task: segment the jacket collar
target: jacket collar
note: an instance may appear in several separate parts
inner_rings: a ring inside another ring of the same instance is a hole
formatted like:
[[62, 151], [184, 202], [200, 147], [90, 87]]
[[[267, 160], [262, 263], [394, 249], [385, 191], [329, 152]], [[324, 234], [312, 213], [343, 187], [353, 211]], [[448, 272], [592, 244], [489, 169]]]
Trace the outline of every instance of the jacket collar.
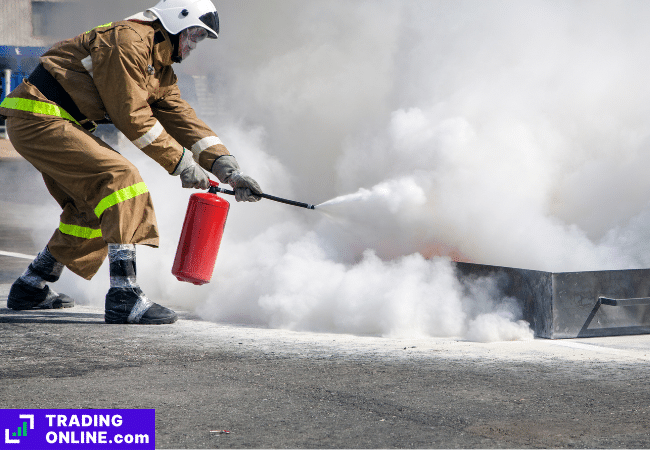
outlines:
[[[153, 54], [154, 68], [159, 69], [165, 66], [171, 66], [173, 62], [172, 60], [173, 46], [169, 35], [159, 22], [151, 24], [155, 31], [154, 38]], [[155, 42], [162, 38], [161, 42]]]

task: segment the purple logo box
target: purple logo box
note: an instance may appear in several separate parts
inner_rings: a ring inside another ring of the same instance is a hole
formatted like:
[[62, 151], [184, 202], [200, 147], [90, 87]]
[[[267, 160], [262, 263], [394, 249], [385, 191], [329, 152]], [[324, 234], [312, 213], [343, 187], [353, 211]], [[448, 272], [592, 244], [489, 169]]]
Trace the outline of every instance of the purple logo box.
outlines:
[[28, 449], [87, 449], [100, 447], [106, 449], [155, 449], [155, 409], [0, 409], [0, 449], [13, 449], [17, 450]]

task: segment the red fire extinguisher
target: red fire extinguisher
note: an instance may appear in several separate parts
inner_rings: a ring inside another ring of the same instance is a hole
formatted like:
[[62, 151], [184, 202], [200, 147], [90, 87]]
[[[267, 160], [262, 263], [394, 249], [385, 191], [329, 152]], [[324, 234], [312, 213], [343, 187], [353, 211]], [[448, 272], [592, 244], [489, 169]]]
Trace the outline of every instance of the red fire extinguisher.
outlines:
[[218, 189], [218, 183], [210, 180], [211, 187], [207, 193], [196, 193], [190, 196], [189, 202], [172, 270], [172, 274], [180, 281], [184, 281], [199, 285], [207, 283], [211, 280], [226, 221], [230, 206], [229, 202], [217, 195]]

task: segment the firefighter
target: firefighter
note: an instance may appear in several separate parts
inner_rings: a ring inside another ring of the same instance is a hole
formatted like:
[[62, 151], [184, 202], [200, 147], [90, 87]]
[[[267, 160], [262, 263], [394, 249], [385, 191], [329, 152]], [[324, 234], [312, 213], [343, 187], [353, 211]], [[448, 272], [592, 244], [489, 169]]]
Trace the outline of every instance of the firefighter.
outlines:
[[138, 284], [136, 276], [135, 244], [158, 247], [159, 238], [154, 211], [149, 191], [135, 166], [92, 133], [99, 123], [113, 123], [133, 144], [158, 163], [171, 175], [179, 177], [183, 188], [209, 188], [208, 171], [235, 189], [237, 201], [258, 201], [262, 192], [257, 182], [242, 173], [236, 161], [219, 138], [181, 97], [171, 64], [183, 62], [199, 42], [205, 39], [217, 39], [219, 31], [218, 13], [210, 0], [161, 0], [157, 5], [122, 21], [106, 24], [73, 38], [56, 44], [41, 57], [39, 67], [0, 104], [0, 115], [7, 117], [7, 131], [15, 150], [40, 171], [48, 190], [62, 208], [59, 225], [47, 245], [10, 288], [7, 306], [16, 310], [72, 307], [75, 301], [64, 294], [57, 293], [47, 284], [58, 280], [64, 267], [86, 279], [91, 279], [108, 255], [110, 266], [110, 288], [105, 299], [105, 322], [110, 323], [162, 324], [176, 322], [177, 313], [149, 300]]

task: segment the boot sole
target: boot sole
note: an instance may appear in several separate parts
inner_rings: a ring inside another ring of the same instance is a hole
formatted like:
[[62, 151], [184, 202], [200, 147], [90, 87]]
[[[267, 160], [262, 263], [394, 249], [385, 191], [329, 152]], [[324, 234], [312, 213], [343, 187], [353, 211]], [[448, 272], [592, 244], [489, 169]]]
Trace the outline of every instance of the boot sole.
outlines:
[[22, 298], [12, 298], [14, 293], [19, 296], [44, 296], [34, 288], [27, 286], [18, 279], [11, 288], [7, 301], [7, 308], [18, 311], [33, 310], [40, 310], [55, 309], [70, 308], [75, 306], [75, 300], [64, 294], [60, 294], [52, 303], [42, 306], [39, 305], [45, 300], [39, 298], [33, 300]]
[[141, 319], [141, 321], [136, 323], [128, 323], [126, 319], [110, 319], [105, 317], [105, 323], [110, 324], [117, 324], [140, 325], [157, 325], [172, 324], [176, 322], [178, 318], [176, 317], [169, 318], [149, 319]]
[[53, 305], [45, 307], [34, 307], [30, 309], [32, 309], [36, 310], [45, 309], [56, 309], [71, 308], [75, 306], [74, 303], [70, 304], [71, 303], [65, 303], [67, 304], [63, 304], [57, 305], [53, 304]]
[[51, 305], [43, 307], [35, 306], [22, 307], [14, 305], [7, 305], [7, 308], [10, 309], [18, 311], [33, 310], [39, 310], [56, 309], [71, 308], [75, 306], [73, 302], [73, 304], [65, 303], [67, 304], [55, 305]]

